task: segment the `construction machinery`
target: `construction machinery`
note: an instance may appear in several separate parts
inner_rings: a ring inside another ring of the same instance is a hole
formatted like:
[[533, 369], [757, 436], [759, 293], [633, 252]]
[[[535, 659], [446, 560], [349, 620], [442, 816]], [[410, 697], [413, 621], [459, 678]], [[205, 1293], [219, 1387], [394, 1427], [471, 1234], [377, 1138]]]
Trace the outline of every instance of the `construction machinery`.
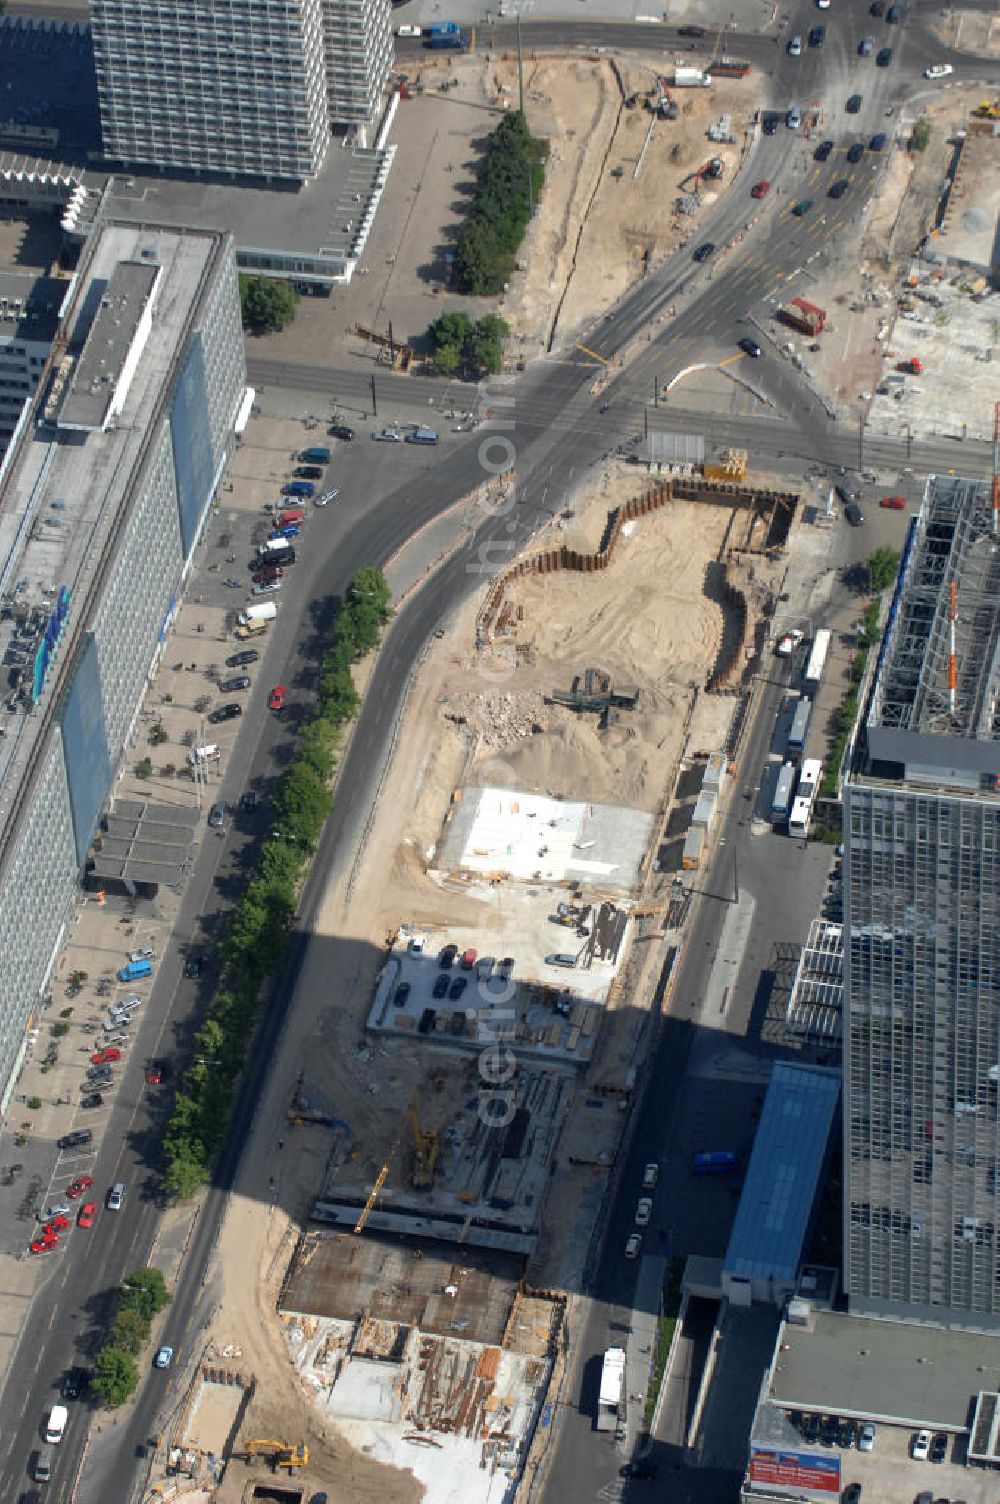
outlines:
[[415, 1099], [410, 1102], [409, 1113], [415, 1153], [415, 1162], [412, 1177], [412, 1184], [419, 1189], [429, 1188], [433, 1183], [434, 1172], [439, 1151], [439, 1135], [433, 1131], [426, 1131], [422, 1128]]
[[308, 1447], [304, 1444], [294, 1445], [272, 1439], [258, 1439], [244, 1438], [243, 1446], [248, 1460], [260, 1455], [266, 1455], [275, 1471], [281, 1468], [292, 1470], [307, 1466], [309, 1461]]
[[370, 1194], [354, 1228], [354, 1234], [360, 1234], [363, 1230], [389, 1172], [389, 1166], [386, 1162], [381, 1168]]
[[897, 371], [905, 374], [916, 375], [924, 374], [925, 369], [920, 359], [914, 356], [906, 359], [897, 363], [896, 367]]
[[685, 191], [685, 185], [690, 184], [696, 189], [702, 181], [709, 181], [721, 179], [724, 173], [725, 162], [719, 157], [713, 157], [683, 179], [679, 185], [680, 191]]
[[976, 107], [971, 112], [974, 117], [982, 119], [995, 120], [1000, 120], [1000, 97], [992, 101], [984, 100]]

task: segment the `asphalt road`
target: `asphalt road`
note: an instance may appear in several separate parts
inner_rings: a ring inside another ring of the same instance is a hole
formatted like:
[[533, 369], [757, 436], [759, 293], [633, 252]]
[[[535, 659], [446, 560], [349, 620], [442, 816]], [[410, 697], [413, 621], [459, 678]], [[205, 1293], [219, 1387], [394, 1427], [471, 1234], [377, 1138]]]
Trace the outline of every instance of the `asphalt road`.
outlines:
[[[276, 989], [227, 1151], [203, 1210], [163, 1335], [183, 1356], [192, 1350], [208, 1298], [202, 1284], [270, 1053], [291, 1002], [312, 915], [327, 875], [351, 858], [373, 797], [416, 656], [436, 624], [532, 535], [586, 467], [632, 432], [654, 379], [664, 382], [693, 349], [734, 344], [747, 310], [777, 292], [789, 271], [845, 224], [817, 214], [791, 225], [786, 206], [809, 187], [822, 195], [827, 176], [816, 177], [795, 135], [781, 127], [776, 137], [762, 138], [744, 174], [746, 188], [724, 195], [702, 235], [722, 245], [746, 223], [749, 183], [767, 176], [784, 191], [763, 201], [762, 219], [741, 249], [698, 268], [682, 253], [630, 292], [585, 342], [605, 357], [655, 327], [650, 347], [606, 390], [609, 412], [599, 416], [588, 388], [601, 367], [583, 351], [534, 367], [508, 389], [518, 479], [517, 502], [508, 514], [487, 516], [474, 542], [440, 569], [432, 584], [411, 599], [387, 636], [341, 775], [338, 796], [301, 909], [301, 925], [288, 969]], [[5, 1429], [11, 1444], [0, 1467], [0, 1497], [15, 1500], [26, 1486], [25, 1468], [58, 1376], [81, 1356], [80, 1339], [101, 1314], [99, 1295], [147, 1256], [159, 1212], [154, 1177], [157, 1110], [145, 1093], [121, 1091], [96, 1161], [99, 1186], [121, 1177], [130, 1184], [129, 1203], [87, 1258], [56, 1260], [32, 1309], [4, 1386]], [[297, 577], [302, 611], [308, 596], [339, 593], [357, 567], [384, 561], [415, 530], [483, 478], [478, 436], [449, 442], [414, 466], [364, 511], [333, 520], [327, 553], [317, 553]], [[721, 436], [748, 434], [758, 452], [851, 464], [859, 440], [832, 424], [804, 380], [785, 363], [764, 359], [753, 374], [786, 416], [780, 418], [697, 417], [698, 430]], [[866, 8], [855, 3], [825, 14], [829, 38], [821, 51], [794, 61], [772, 42], [775, 100], [810, 103], [829, 59], [834, 88], [842, 88], [853, 36], [869, 29]], [[871, 132], [930, 57], [916, 22], [893, 32], [900, 59], [871, 77], [861, 117], [837, 115], [830, 131], [842, 147], [850, 132]], [[154, 1433], [169, 1381], [152, 1374], [117, 1434], [116, 1451], [101, 1480], [107, 1497], [127, 1500], [136, 1476], [135, 1447]], [[177, 938], [201, 937], [200, 917], [225, 908], [216, 882], [221, 869], [231, 890], [242, 831], [213, 847], [207, 842], [183, 901]], [[344, 402], [362, 399], [369, 375], [253, 362], [251, 380], [332, 393]], [[265, 716], [247, 716], [229, 774], [234, 788], [246, 777], [272, 774], [283, 731]], [[185, 1039], [195, 986], [181, 981], [179, 955], [167, 955], [161, 965], [148, 1014]], [[590, 1455], [586, 1437], [560, 1429], [549, 1498], [578, 1497], [579, 1473]], [[986, 463], [987, 448], [938, 442], [911, 446], [914, 469]], [[81, 1417], [75, 1413], [47, 1498], [65, 1504], [82, 1437]], [[386, 376], [376, 378], [387, 399], [403, 404], [441, 391], [441, 383]], [[870, 439], [867, 452], [875, 463], [898, 463], [907, 456], [903, 442]], [[654, 1116], [639, 1129], [636, 1154], [642, 1157], [669, 1122]], [[294, 652], [295, 615], [286, 604], [274, 651]], [[614, 1264], [598, 1269], [597, 1284], [627, 1298], [614, 1247]], [[581, 1357], [604, 1346], [597, 1307], [580, 1346]], [[710, 947], [717, 912], [705, 910], [692, 931]], [[875, 165], [866, 160], [853, 177], [851, 192], [858, 200]], [[784, 34], [808, 30], [817, 13], [804, 6]], [[396, 456], [379, 457], [380, 474], [395, 476]], [[985, 80], [1000, 68], [961, 61]], [[686, 1053], [677, 1049], [663, 1067], [681, 1071]], [[674, 304], [679, 310], [669, 324], [653, 325]], [[672, 422], [687, 411], [671, 405]], [[742, 51], [730, 36], [727, 51]]]

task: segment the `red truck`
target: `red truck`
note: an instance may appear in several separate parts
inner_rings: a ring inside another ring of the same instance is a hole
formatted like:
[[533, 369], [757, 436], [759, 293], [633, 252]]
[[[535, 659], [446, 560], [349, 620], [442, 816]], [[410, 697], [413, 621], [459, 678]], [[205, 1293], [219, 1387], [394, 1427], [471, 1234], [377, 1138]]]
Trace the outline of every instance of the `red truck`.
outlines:
[[779, 310], [779, 316], [786, 324], [807, 335], [814, 336], [822, 332], [826, 322], [827, 314], [825, 310], [797, 296]]

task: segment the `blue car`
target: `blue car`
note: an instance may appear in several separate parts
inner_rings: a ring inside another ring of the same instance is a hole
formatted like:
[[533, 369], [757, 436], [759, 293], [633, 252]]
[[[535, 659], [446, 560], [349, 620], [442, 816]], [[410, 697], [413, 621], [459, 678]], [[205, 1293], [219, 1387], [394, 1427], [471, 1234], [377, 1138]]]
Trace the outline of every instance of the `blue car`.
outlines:
[[315, 485], [311, 482], [299, 480], [286, 483], [282, 488], [282, 494], [288, 496], [311, 498], [315, 492]]
[[301, 529], [299, 524], [288, 524], [283, 527], [272, 531], [270, 535], [270, 541], [275, 541], [283, 539], [289, 539], [296, 536], [300, 533]]

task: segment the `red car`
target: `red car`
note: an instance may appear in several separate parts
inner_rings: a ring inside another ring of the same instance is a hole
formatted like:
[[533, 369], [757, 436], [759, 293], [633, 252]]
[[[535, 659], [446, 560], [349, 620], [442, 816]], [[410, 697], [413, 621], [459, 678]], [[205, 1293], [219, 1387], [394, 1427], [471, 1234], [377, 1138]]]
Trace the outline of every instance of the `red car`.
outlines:
[[92, 1202], [88, 1202], [81, 1206], [77, 1219], [77, 1226], [84, 1229], [89, 1229], [93, 1227], [98, 1208], [96, 1203]]
[[157, 1085], [162, 1084], [165, 1078], [166, 1069], [163, 1062], [158, 1060], [151, 1060], [146, 1070], [145, 1078], [148, 1085]]
[[103, 1048], [96, 1052], [91, 1056], [91, 1063], [98, 1066], [122, 1060], [121, 1059], [121, 1050], [115, 1047], [108, 1046]]
[[75, 1180], [72, 1184], [67, 1187], [66, 1194], [68, 1198], [75, 1199], [83, 1195], [85, 1191], [92, 1187], [94, 1182], [92, 1177], [88, 1176], [81, 1176]]
[[768, 193], [770, 186], [770, 182], [766, 180], [761, 180], [752, 187], [751, 192], [751, 197], [755, 199], [761, 199]]
[[58, 1215], [42, 1226], [41, 1235], [43, 1238], [48, 1237], [54, 1237], [59, 1233], [63, 1232], [69, 1229], [71, 1225], [69, 1218], [62, 1215]]
[[268, 703], [270, 709], [274, 711], [280, 711], [283, 707], [285, 701], [286, 691], [286, 687], [282, 685], [277, 685], [272, 691]]
[[40, 1254], [51, 1250], [56, 1247], [59, 1241], [58, 1237], [54, 1236], [48, 1237], [43, 1236], [33, 1241], [30, 1246], [30, 1252], [33, 1254]]
[[886, 496], [881, 499], [880, 503], [880, 507], [895, 510], [904, 510], [906, 506], [906, 501], [904, 497], [900, 496]]

